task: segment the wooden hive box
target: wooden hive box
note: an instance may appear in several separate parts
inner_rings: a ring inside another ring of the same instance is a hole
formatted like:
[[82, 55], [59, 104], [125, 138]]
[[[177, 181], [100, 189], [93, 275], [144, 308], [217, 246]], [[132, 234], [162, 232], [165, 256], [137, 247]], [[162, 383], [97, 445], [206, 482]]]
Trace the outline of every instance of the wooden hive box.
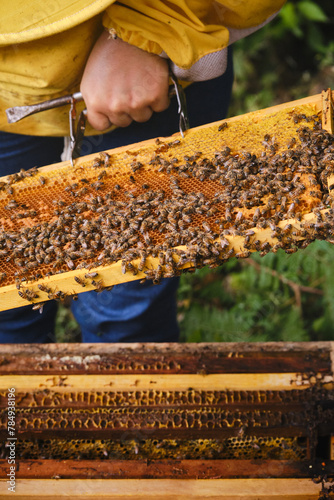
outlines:
[[[72, 498], [77, 500], [108, 499], [199, 499], [257, 500], [264, 499], [315, 500], [332, 497], [334, 473], [333, 439], [334, 431], [334, 342], [310, 343], [140, 344], [99, 344], [1, 345], [0, 350], [0, 424], [1, 446], [0, 473], [0, 497], [4, 499], [14, 498], [19, 500]], [[10, 479], [15, 485], [15, 494], [8, 490]], [[15, 399], [15, 419], [8, 409], [12, 410]]]

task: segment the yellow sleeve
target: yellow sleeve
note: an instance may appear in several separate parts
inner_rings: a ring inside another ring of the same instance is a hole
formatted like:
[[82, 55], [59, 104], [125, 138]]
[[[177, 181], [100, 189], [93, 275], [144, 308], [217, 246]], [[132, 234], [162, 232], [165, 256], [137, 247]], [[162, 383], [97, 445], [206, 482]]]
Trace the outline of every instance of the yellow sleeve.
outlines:
[[151, 0], [122, 0], [115, 3], [106, 9], [103, 20], [104, 26], [123, 40], [144, 50], [159, 55], [164, 55], [173, 61], [178, 67], [188, 69], [203, 57], [221, 50], [227, 47], [229, 43], [229, 27], [242, 30], [259, 26], [282, 7], [286, 0], [221, 0], [217, 1], [209, 0], [165, 0], [161, 1]]

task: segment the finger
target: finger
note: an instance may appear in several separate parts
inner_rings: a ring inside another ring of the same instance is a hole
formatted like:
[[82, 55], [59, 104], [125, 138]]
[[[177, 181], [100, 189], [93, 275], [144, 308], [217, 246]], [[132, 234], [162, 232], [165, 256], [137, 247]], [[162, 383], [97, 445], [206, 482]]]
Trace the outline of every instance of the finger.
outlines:
[[157, 99], [151, 103], [151, 107], [154, 112], [161, 112], [165, 110], [169, 107], [170, 103], [170, 100], [168, 92], [165, 93]]
[[108, 112], [108, 117], [111, 123], [116, 126], [121, 127], [125, 127], [129, 126], [132, 122], [133, 121], [133, 117], [129, 114], [124, 112], [122, 113], [118, 113]]
[[112, 122], [110, 121], [109, 117], [104, 114], [103, 113], [90, 111], [88, 107], [87, 109], [87, 119], [90, 124], [95, 130], [102, 131], [107, 129], [111, 126]]
[[151, 107], [147, 106], [142, 108], [133, 110], [131, 112], [131, 116], [134, 121], [139, 122], [144, 122], [148, 121], [151, 117], [153, 113]]

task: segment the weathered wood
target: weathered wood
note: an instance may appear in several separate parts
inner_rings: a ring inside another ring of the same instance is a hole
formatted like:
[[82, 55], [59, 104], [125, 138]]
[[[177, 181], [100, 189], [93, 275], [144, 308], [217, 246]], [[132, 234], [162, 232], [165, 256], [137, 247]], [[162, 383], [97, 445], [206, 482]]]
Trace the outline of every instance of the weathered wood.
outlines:
[[0, 346], [0, 374], [24, 375], [44, 373], [51, 375], [76, 374], [152, 374], [199, 373], [204, 374], [217, 373], [286, 373], [290, 372], [332, 374], [334, 342], [304, 342], [296, 343], [274, 342], [265, 344], [253, 343], [209, 343], [187, 344], [65, 344], [22, 344], [4, 344]]
[[[305, 460], [298, 462], [290, 460], [247, 460], [239, 459], [209, 460], [125, 460], [56, 460], [51, 459], [47, 460], [19, 460], [18, 479], [52, 479], [55, 475], [62, 479], [168, 479], [186, 478], [191, 479], [217, 479], [240, 478], [310, 478], [317, 477], [322, 474], [334, 475], [334, 463], [329, 461], [327, 463]], [[8, 471], [8, 464], [6, 460], [0, 458], [0, 477], [5, 477]]]
[[333, 100], [333, 94], [331, 90], [332, 89], [328, 89], [322, 92], [323, 107], [322, 112], [322, 128], [332, 134], [333, 134], [333, 117], [334, 113]]
[[[127, 499], [146, 500], [150, 499], [155, 500], [201, 500], [205, 499], [216, 500], [260, 500], [264, 499], [285, 500], [318, 500], [321, 489], [321, 485], [313, 483], [311, 479], [287, 479], [229, 479], [195, 480], [165, 479], [142, 480], [130, 479], [101, 480], [97, 479], [88, 480], [56, 479], [50, 480], [40, 479], [32, 480], [26, 479], [18, 480], [15, 495], [15, 500], [29, 500], [38, 498], [40, 500], [58, 500], [65, 497], [75, 500], [92, 500], [97, 498], [107, 500], [122, 500]], [[8, 492], [5, 480], [0, 480], [0, 496], [5, 500], [12, 500], [13, 492]]]

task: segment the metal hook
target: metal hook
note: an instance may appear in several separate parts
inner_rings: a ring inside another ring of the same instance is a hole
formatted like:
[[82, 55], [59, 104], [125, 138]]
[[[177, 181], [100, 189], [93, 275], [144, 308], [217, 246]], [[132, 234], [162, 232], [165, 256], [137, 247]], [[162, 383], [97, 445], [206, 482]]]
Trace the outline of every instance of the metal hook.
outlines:
[[[71, 142], [71, 164], [73, 167], [73, 160], [80, 156], [81, 147], [84, 136], [86, 124], [87, 110], [86, 108], [80, 113], [75, 133], [72, 125]], [[72, 120], [71, 113], [70, 116], [70, 124]]]
[[185, 130], [189, 129], [189, 123], [187, 109], [186, 99], [184, 91], [171, 69], [170, 70], [170, 77], [174, 85], [174, 89], [178, 104], [179, 122], [179, 128], [182, 138], [184, 138], [184, 134]]
[[[85, 109], [81, 112], [76, 127], [76, 103], [84, 99], [80, 91], [75, 93], [46, 101], [32, 105], [24, 106], [18, 106], [6, 109], [7, 119], [8, 123], [14, 123], [26, 117], [39, 112], [70, 104], [69, 117], [69, 121], [71, 148], [71, 164], [73, 167], [73, 160], [80, 156], [80, 150], [85, 131], [86, 124], [87, 110]], [[189, 124], [187, 112], [185, 92], [170, 68], [170, 75], [173, 85], [169, 90], [169, 97], [176, 95], [178, 104], [179, 122], [179, 131], [183, 139], [185, 130], [189, 129]]]

